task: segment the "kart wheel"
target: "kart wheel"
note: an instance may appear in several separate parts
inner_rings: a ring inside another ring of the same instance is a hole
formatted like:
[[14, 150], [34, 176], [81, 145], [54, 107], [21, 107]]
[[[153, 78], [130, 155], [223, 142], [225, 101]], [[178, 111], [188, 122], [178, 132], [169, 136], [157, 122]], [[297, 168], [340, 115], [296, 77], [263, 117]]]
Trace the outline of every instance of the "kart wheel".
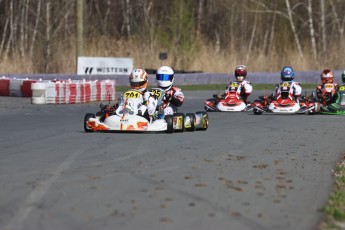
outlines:
[[[194, 132], [196, 128], [195, 125], [195, 114], [191, 113], [187, 113], [186, 115], [186, 119], [190, 118], [189, 119], [190, 121], [190, 125], [185, 123], [185, 127], [186, 131]], [[189, 127], [186, 127], [187, 126]]]
[[167, 124], [167, 131], [165, 132], [169, 133], [173, 133], [174, 132], [173, 121], [173, 115], [166, 115], [164, 118]]
[[202, 119], [202, 123], [200, 128], [197, 129], [199, 130], [206, 131], [208, 128], [208, 116], [207, 112], [201, 111], [199, 111], [195, 113], [197, 115], [201, 117]]
[[254, 107], [253, 112], [255, 115], [261, 115], [262, 113], [262, 111], [255, 108]]
[[184, 113], [175, 113], [174, 115], [173, 113], [174, 123], [174, 131], [183, 132], [185, 131], [185, 117]]
[[87, 113], [84, 118], [84, 131], [87, 132], [95, 132], [87, 126], [87, 122], [88, 122], [90, 118], [95, 118], [95, 115], [92, 113]]

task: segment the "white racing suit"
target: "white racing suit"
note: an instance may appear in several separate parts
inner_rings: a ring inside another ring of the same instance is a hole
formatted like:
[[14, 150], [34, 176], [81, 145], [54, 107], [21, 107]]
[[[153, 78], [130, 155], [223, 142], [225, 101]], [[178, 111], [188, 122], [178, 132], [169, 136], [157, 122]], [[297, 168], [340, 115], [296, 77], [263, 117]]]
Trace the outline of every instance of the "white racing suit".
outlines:
[[165, 91], [165, 96], [164, 96], [162, 104], [160, 105], [160, 109], [163, 109], [165, 115], [173, 114], [175, 111], [176, 113], [177, 107], [183, 106], [182, 105], [184, 101], [184, 95], [181, 89], [175, 86], [172, 86], [171, 88]]
[[237, 85], [237, 90], [236, 94], [247, 104], [248, 102], [247, 98], [249, 97], [252, 92], [253, 88], [250, 82], [246, 80], [241, 81], [243, 82], [239, 82], [237, 81], [231, 82], [226, 86], [225, 93], [224, 95], [226, 96], [228, 92], [233, 91], [231, 90], [235, 90], [231, 88], [235, 85]]
[[290, 98], [293, 100], [297, 100], [299, 96], [300, 97], [302, 92], [302, 88], [298, 82], [292, 81], [288, 81], [277, 84], [272, 96], [273, 96], [274, 99], [278, 99], [282, 96], [281, 94], [282, 90], [281, 87], [284, 87], [285, 83], [289, 88], [289, 95], [290, 95], [294, 98]]
[[152, 121], [152, 117], [156, 110], [157, 104], [157, 99], [153, 96], [152, 96], [151, 92], [146, 91], [142, 92], [134, 90], [129, 90], [122, 94], [118, 101], [118, 106], [116, 110], [116, 114], [120, 116], [126, 111], [127, 112], [132, 115], [134, 114], [137, 115], [145, 117], [147, 120]]

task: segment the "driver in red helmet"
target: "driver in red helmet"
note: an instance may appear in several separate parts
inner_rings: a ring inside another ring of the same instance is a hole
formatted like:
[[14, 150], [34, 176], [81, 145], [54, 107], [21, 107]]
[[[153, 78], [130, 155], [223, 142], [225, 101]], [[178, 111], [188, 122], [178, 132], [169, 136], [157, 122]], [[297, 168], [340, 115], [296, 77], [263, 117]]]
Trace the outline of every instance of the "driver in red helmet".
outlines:
[[320, 77], [321, 77], [321, 82], [322, 84], [317, 86], [316, 89], [316, 98], [322, 102], [324, 106], [328, 105], [334, 102], [336, 93], [338, 87], [338, 83], [334, 83], [334, 77], [333, 73], [330, 69], [326, 69], [324, 70], [323, 70]]
[[252, 92], [253, 89], [251, 84], [249, 81], [245, 80], [247, 75], [247, 70], [246, 66], [242, 65], [238, 65], [235, 69], [234, 73], [236, 80], [237, 81], [231, 82], [226, 86], [225, 93], [222, 95], [226, 95], [231, 89], [231, 85], [232, 87], [233, 83], [237, 83], [238, 84], [237, 93], [243, 101], [247, 104], [249, 103], [248, 98]]

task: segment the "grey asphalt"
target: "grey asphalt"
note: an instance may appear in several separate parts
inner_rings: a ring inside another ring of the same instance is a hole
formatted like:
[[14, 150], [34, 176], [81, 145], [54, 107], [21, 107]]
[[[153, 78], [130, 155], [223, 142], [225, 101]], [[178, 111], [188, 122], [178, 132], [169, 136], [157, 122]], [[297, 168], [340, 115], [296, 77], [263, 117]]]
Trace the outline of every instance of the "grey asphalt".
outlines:
[[[334, 187], [332, 172], [336, 162], [342, 158], [345, 149], [343, 143], [344, 117], [324, 115], [284, 115], [264, 114], [260, 116], [249, 113], [209, 113], [209, 127], [207, 131], [164, 134], [84, 133], [83, 128], [84, 113], [98, 111], [98, 103], [70, 105], [32, 105], [29, 98], [0, 97], [0, 230], [24, 230], [126, 229], [130, 230], [143, 229], [157, 230], [168, 229], [237, 229], [317, 229], [323, 215], [320, 210], [325, 204], [330, 193]], [[181, 112], [195, 112], [203, 109], [203, 101], [214, 93], [206, 91], [186, 91], [186, 100]]]

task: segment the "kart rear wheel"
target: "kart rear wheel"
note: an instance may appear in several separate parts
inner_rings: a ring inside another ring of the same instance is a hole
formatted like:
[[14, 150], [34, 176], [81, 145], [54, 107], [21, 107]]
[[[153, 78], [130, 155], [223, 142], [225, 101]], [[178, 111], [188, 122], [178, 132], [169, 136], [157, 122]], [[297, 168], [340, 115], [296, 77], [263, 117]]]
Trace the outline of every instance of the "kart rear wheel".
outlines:
[[167, 124], [167, 129], [166, 133], [172, 133], [174, 132], [173, 121], [173, 115], [166, 115], [164, 118]]
[[254, 107], [253, 112], [255, 115], [261, 115], [262, 113], [262, 111], [255, 108]]
[[199, 129], [198, 127], [198, 130], [206, 131], [208, 128], [208, 124], [209, 124], [208, 120], [208, 116], [207, 112], [201, 111], [197, 111], [199, 112], [194, 113], [198, 115], [202, 118], [202, 125]]
[[175, 113], [173, 114], [174, 122], [174, 126], [175, 124], [174, 131], [177, 132], [175, 131], [180, 132], [184, 132], [185, 130], [185, 117], [184, 113]]
[[91, 113], [87, 113], [84, 118], [84, 131], [87, 132], [95, 132], [91, 129], [90, 128], [89, 126], [88, 128], [87, 122], [88, 122], [90, 118], [95, 118], [95, 114]]
[[188, 117], [190, 121], [190, 127], [186, 128], [186, 131], [194, 132], [196, 130], [195, 123], [195, 114], [191, 113], [187, 113], [186, 115], [186, 119]]

